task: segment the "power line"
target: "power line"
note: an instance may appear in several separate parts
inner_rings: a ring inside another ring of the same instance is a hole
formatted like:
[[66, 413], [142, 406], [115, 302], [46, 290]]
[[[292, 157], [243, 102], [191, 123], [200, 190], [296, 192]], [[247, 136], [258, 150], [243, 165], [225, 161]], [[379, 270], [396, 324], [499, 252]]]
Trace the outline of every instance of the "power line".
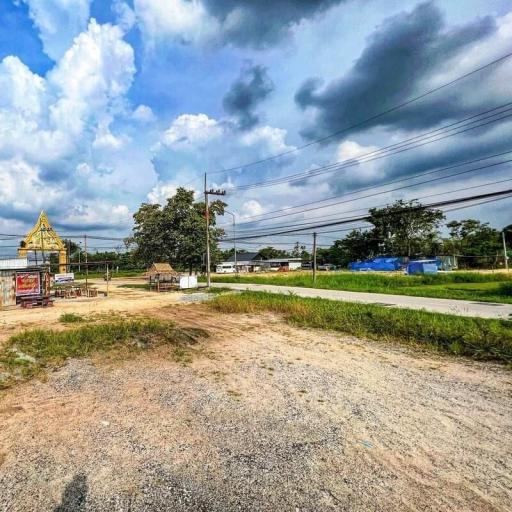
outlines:
[[[422, 210], [432, 208], [439, 208], [450, 205], [490, 198], [497, 198], [512, 194], [512, 189], [506, 189], [508, 190], [487, 193], [478, 195], [442, 201], [437, 202], [424, 205], [420, 205], [409, 208], [409, 211]], [[275, 232], [264, 234], [267, 235], [280, 235], [286, 233], [295, 233], [303, 231], [307, 229], [312, 229], [340, 225], [360, 221], [367, 221], [370, 217], [366, 215], [364, 216], [347, 218], [329, 222], [307, 226], [308, 227], [297, 227]], [[247, 235], [242, 237], [245, 239], [261, 238], [263, 235]], [[223, 239], [223, 241], [230, 241], [227, 239]]]
[[[408, 176], [399, 178], [376, 185], [360, 188], [344, 194], [332, 196], [321, 200], [312, 201], [256, 215], [246, 218], [251, 219], [267, 216], [275, 213], [279, 213], [290, 210], [325, 202], [344, 197], [353, 195], [357, 193], [380, 188], [393, 184], [411, 180], [416, 178], [434, 174], [466, 165], [476, 163], [512, 153], [512, 149], [502, 152], [475, 159], [462, 162], [430, 171], [423, 172]], [[303, 213], [304, 209], [299, 211], [272, 217], [263, 218], [253, 221], [239, 223], [239, 226], [243, 225], [252, 224], [281, 217]], [[331, 203], [324, 206], [326, 207], [338, 204], [336, 203]]]
[[[390, 185], [430, 175], [471, 164], [494, 158], [512, 153], [512, 150], [509, 150], [473, 160], [469, 160], [430, 171], [418, 173], [404, 178], [400, 178], [382, 183], [378, 185], [374, 185], [367, 187], [360, 188], [344, 194], [333, 196], [317, 201], [312, 201], [282, 209], [285, 210], [293, 209], [320, 203], [353, 195], [358, 193], [381, 188]], [[311, 208], [274, 216], [249, 222], [242, 222], [238, 224], [240, 226], [262, 222], [292, 215], [296, 215], [310, 211], [326, 208], [340, 204], [338, 201], [331, 203]], [[474, 169], [473, 171], [469, 170], [468, 172], [472, 172], [483, 169], [487, 167], [483, 166]], [[277, 213], [283, 210], [276, 210], [273, 212], [269, 212], [265, 215], [272, 213]], [[419, 185], [422, 182], [412, 184], [411, 186]], [[502, 162], [505, 163], [510, 160]], [[355, 198], [355, 200], [362, 198]], [[393, 189], [393, 191], [399, 189]]]
[[[444, 135], [434, 139], [428, 134], [433, 132], [427, 132], [419, 135], [359, 156], [359, 157], [336, 162], [322, 166], [312, 170], [305, 170], [298, 173], [277, 178], [234, 187], [230, 188], [230, 192], [241, 190], [249, 190], [308, 179], [321, 175], [340, 171], [352, 167], [371, 162], [395, 155], [430, 144], [497, 122], [510, 118], [512, 114], [505, 114], [512, 111], [512, 107], [502, 111], [459, 127], [446, 130], [445, 127], [434, 131], [445, 130], [437, 135]], [[458, 124], [474, 117], [472, 116], [452, 124]], [[502, 116], [483, 123], [483, 121], [496, 116]], [[480, 123], [473, 126], [468, 128], [468, 126], [475, 123]], [[459, 130], [452, 133], [448, 133], [454, 130]], [[512, 103], [508, 103], [504, 105], [510, 105]]]
[[[385, 190], [383, 191], [356, 197], [352, 199], [348, 199], [329, 204], [306, 209], [296, 213], [296, 214], [309, 212], [332, 206], [337, 206], [341, 204], [345, 204], [363, 199], [365, 199], [400, 190], [439, 181], [439, 180], [461, 175], [493, 167], [506, 163], [512, 162], [512, 158], [504, 161], [491, 164], [467, 170], [461, 171], [437, 178], [433, 178], [412, 184]], [[276, 227], [271, 225], [267, 227], [268, 230]], [[271, 218], [277, 218], [282, 216], [275, 216]], [[270, 220], [270, 218], [264, 220]], [[286, 225], [282, 227], [287, 227]]]
[[214, 171], [208, 174], [219, 174], [241, 169], [245, 169], [284, 156], [294, 153], [311, 146], [328, 140], [336, 136], [364, 125], [369, 122], [373, 121], [402, 108], [422, 99], [430, 95], [454, 84], [464, 79], [505, 60], [512, 56], [512, 51], [480, 67], [466, 73], [448, 82], [427, 91], [417, 96], [405, 101], [386, 110], [356, 123], [331, 133], [330, 134], [289, 150], [261, 159], [230, 168]]

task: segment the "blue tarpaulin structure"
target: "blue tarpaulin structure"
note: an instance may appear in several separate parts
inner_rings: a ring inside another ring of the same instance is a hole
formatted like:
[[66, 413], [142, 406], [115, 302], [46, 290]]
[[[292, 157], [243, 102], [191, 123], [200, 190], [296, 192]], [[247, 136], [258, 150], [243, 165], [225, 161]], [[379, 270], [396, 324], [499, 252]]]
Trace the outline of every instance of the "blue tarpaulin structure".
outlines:
[[352, 271], [396, 271], [401, 269], [403, 265], [400, 257], [378, 257], [371, 260], [360, 262], [350, 262], [348, 268]]
[[438, 262], [435, 260], [419, 260], [415, 261], [411, 261], [407, 266], [407, 273], [412, 275], [417, 274], [436, 274], [438, 271]]

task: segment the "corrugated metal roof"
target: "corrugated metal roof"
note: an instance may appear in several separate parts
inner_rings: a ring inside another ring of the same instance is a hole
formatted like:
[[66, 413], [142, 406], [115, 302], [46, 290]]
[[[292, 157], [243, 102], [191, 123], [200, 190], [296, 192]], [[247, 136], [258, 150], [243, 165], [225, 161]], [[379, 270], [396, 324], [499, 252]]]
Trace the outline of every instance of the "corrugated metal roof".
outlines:
[[8, 259], [0, 259], [0, 270], [1, 270], [24, 269], [28, 267], [29, 263], [28, 262], [28, 258], [10, 258]]

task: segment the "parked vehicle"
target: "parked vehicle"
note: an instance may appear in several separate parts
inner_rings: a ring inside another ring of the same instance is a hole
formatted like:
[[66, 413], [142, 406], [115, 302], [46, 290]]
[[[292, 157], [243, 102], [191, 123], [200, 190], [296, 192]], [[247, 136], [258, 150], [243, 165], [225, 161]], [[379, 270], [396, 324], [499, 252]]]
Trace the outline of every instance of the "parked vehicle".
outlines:
[[320, 271], [331, 271], [336, 270], [336, 266], [333, 264], [321, 264], [323, 265], [318, 265], [317, 268]]

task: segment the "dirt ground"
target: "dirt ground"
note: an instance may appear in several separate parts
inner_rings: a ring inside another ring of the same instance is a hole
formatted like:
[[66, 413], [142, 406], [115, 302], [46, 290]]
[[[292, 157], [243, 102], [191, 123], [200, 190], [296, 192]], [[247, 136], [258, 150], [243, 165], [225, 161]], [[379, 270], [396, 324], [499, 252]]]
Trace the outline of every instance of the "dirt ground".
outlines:
[[161, 348], [124, 360], [106, 357], [72, 361], [42, 381], [33, 381], [9, 390], [0, 400], [0, 511], [294, 511], [508, 511], [512, 502], [512, 373], [503, 367], [422, 353], [400, 346], [371, 342], [337, 334], [292, 328], [273, 316], [228, 316], [211, 312], [204, 304], [172, 304], [156, 309], [152, 314], [207, 329], [212, 335], [194, 348], [190, 363], [176, 362], [170, 348]]
[[[12, 334], [22, 328], [27, 328], [38, 326], [53, 327], [57, 325], [59, 317], [64, 313], [75, 313], [87, 316], [100, 314], [108, 316], [109, 313], [144, 314], [167, 305], [187, 302], [191, 295], [179, 292], [157, 293], [135, 288], [125, 288], [125, 286], [142, 285], [147, 282], [141, 278], [122, 278], [111, 281], [109, 285], [109, 296], [106, 297], [102, 294], [95, 298], [58, 299], [52, 308], [22, 309], [18, 307], [10, 310], [0, 310], [0, 343]], [[101, 279], [91, 279], [90, 284], [101, 292], [106, 292], [106, 283]]]

